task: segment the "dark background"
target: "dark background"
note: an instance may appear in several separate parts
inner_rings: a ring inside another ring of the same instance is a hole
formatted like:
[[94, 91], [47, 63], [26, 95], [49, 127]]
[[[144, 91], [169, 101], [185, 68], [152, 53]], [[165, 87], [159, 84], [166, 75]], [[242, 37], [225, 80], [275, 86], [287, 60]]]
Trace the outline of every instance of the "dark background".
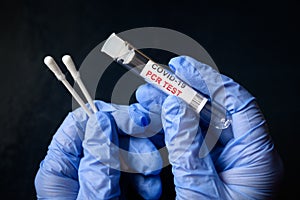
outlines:
[[[179, 31], [193, 38], [205, 48], [214, 60], [221, 72], [232, 77], [246, 88], [255, 96], [269, 124], [270, 131], [278, 151], [284, 162], [285, 174], [282, 186], [279, 192], [279, 199], [292, 199], [297, 192], [297, 182], [300, 178], [297, 164], [300, 160], [298, 148], [300, 129], [298, 125], [300, 107], [299, 102], [299, 65], [295, 58], [299, 53], [296, 44], [296, 40], [300, 33], [295, 30], [299, 24], [296, 4], [288, 1], [250, 1], [214, 3], [210, 1], [173, 1], [168, 3], [149, 1], [74, 1], [70, 0], [62, 1], [49, 1], [26, 0], [18, 2], [10, 1], [0, 1], [0, 65], [1, 69], [0, 88], [1, 93], [0, 104], [1, 108], [0, 117], [0, 191], [1, 199], [35, 199], [34, 178], [40, 162], [46, 154], [47, 148], [55, 131], [71, 108], [71, 97], [43, 63], [44, 56], [50, 54], [59, 59], [66, 53], [71, 54], [77, 64], [80, 64], [89, 52], [112, 32], [119, 32], [134, 28], [149, 26], [164, 27]], [[168, 173], [165, 169], [165, 183], [163, 199], [173, 199], [172, 183], [168, 183]], [[99, 96], [100, 99], [106, 99], [106, 96]]]

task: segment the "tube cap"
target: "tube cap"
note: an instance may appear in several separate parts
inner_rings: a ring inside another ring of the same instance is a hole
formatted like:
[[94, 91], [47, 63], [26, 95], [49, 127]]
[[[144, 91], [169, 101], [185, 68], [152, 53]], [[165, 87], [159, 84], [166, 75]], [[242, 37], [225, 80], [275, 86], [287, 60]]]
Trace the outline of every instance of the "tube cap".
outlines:
[[102, 48], [101, 51], [105, 53], [111, 57], [115, 60], [121, 61], [124, 64], [128, 64], [133, 58], [135, 54], [133, 47], [132, 47], [126, 42], [120, 38], [114, 33], [112, 33], [108, 39], [107, 39]]

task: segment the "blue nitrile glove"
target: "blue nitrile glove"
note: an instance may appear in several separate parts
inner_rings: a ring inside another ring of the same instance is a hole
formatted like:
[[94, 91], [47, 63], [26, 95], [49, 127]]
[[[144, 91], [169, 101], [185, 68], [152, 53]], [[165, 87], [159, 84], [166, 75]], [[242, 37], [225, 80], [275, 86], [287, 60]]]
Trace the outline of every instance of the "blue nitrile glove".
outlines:
[[144, 130], [151, 133], [158, 132], [162, 129], [160, 119], [147, 111], [136, 103], [130, 106], [122, 106], [112, 105], [99, 101], [95, 101], [97, 107], [100, 111], [94, 114], [89, 118], [81, 108], [70, 113], [59, 128], [53, 138], [49, 147], [47, 155], [40, 165], [35, 181], [36, 192], [39, 199], [112, 199], [120, 197], [120, 187], [119, 182], [120, 174], [120, 170], [131, 172], [129, 181], [134, 181], [132, 184], [143, 198], [148, 199], [158, 199], [161, 193], [161, 185], [160, 178], [158, 174], [162, 166], [162, 160], [154, 144], [147, 138], [140, 138], [128, 136], [140, 136]]
[[212, 134], [219, 131], [213, 128], [209, 130], [199, 127], [199, 115], [180, 99], [174, 96], [166, 96], [165, 94], [148, 84], [141, 86], [136, 93], [137, 99], [142, 106], [149, 109], [154, 102], [150, 100], [156, 97], [156, 102], [162, 102], [162, 107], [161, 114], [166, 143], [175, 183], [177, 199], [226, 199], [230, 200], [253, 199], [269, 199], [274, 195], [275, 189], [280, 179], [283, 169], [281, 160], [275, 149], [270, 137], [265, 120], [253, 96], [248, 93], [243, 87], [229, 78], [220, 74], [212, 68], [189, 57], [185, 56], [181, 56], [171, 59], [169, 64], [171, 68], [177, 76], [199, 91], [216, 99], [229, 111], [232, 117], [232, 121], [231, 126], [221, 132], [217, 143], [211, 151], [204, 139], [207, 135]]

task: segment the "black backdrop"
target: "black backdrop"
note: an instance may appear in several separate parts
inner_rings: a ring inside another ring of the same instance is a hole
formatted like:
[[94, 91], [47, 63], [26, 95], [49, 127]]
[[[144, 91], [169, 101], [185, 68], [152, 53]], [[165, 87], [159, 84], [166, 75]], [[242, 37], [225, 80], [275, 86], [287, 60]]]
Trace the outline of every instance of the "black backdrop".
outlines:
[[[299, 66], [296, 60], [297, 52], [296, 46], [297, 28], [296, 5], [287, 1], [278, 2], [272, 1], [262, 1], [210, 3], [206, 1], [183, 2], [125, 1], [50, 1], [24, 0], [19, 2], [9, 1], [0, 1], [0, 58], [1, 74], [0, 85], [1, 93], [0, 104], [1, 108], [0, 119], [0, 199], [35, 199], [35, 193], [33, 181], [40, 162], [46, 154], [47, 147], [55, 131], [71, 108], [71, 97], [43, 64], [43, 57], [49, 53], [58, 59], [66, 53], [71, 54], [76, 63], [80, 64], [89, 52], [112, 32], [119, 32], [138, 27], [152, 26], [170, 28], [181, 32], [191, 37], [197, 41], [205, 48], [215, 61], [221, 72], [230, 76], [249, 90], [257, 98], [258, 102], [268, 121], [272, 137], [285, 165], [285, 177], [279, 193], [279, 199], [291, 199], [297, 191], [296, 184], [292, 183], [299, 179], [297, 160], [300, 161], [297, 148], [299, 139], [300, 129], [298, 125], [300, 107], [299, 103]], [[164, 193], [162, 199], [172, 199], [174, 194], [170, 181], [171, 177], [167, 167], [164, 171]], [[109, 97], [98, 95], [98, 99], [106, 99]]]

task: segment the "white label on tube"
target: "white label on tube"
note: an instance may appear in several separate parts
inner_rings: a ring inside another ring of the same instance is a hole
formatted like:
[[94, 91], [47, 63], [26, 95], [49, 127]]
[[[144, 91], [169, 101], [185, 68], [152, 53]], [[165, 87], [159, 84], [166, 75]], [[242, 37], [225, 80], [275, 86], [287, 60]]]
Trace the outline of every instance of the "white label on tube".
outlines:
[[[147, 63], [140, 74], [146, 81], [156, 86], [166, 93], [168, 94], [177, 96], [184, 100], [187, 103], [193, 107], [198, 113], [201, 111], [205, 104], [207, 100], [206, 98], [199, 99], [199, 96], [196, 91], [187, 85], [167, 70], [154, 62], [150, 60]], [[197, 99], [197, 105], [193, 105], [196, 103], [193, 100], [194, 98]]]

